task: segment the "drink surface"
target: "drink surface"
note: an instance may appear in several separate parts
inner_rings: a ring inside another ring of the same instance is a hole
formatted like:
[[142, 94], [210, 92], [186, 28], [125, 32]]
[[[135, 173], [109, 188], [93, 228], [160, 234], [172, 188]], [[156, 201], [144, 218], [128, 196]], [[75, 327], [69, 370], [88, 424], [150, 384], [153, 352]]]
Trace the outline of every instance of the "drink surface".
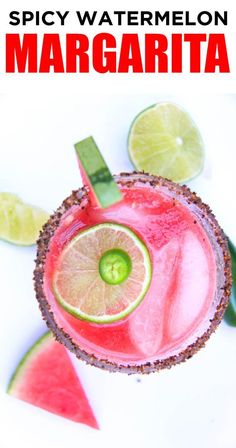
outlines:
[[[58, 325], [86, 352], [99, 358], [125, 365], [140, 364], [157, 359], [163, 359], [179, 352], [196, 339], [198, 328], [206, 321], [206, 328], [209, 324], [208, 313], [213, 303], [216, 292], [216, 265], [214, 253], [206, 233], [190, 209], [165, 193], [160, 189], [155, 189], [148, 184], [138, 184], [132, 187], [122, 186], [124, 200], [104, 210], [94, 206], [86, 198], [80, 206], [73, 206], [63, 217], [60, 225], [52, 238], [45, 268], [44, 287], [47, 299]], [[114, 222], [123, 224], [131, 228], [145, 243], [151, 256], [153, 273], [150, 288], [140, 305], [126, 318], [111, 324], [96, 324], [82, 321], [63, 310], [54, 297], [52, 290], [52, 280], [57, 258], [64, 246], [81, 230], [102, 222]]]

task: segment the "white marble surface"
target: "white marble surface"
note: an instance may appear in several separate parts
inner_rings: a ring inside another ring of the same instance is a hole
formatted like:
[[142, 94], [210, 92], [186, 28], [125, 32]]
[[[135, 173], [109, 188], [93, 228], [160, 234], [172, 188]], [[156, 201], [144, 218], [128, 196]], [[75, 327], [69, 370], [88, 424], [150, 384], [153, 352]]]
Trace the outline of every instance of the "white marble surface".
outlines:
[[[168, 371], [144, 377], [138, 382], [137, 377], [106, 373], [73, 359], [101, 426], [100, 432], [58, 417], [14, 399], [5, 394], [6, 385], [17, 363], [26, 350], [45, 329], [34, 295], [32, 284], [32, 274], [35, 248], [19, 248], [0, 241], [1, 312], [0, 317], [0, 347], [1, 352], [0, 371], [0, 448], [25, 448], [79, 446], [114, 447], [130, 445], [139, 448], [150, 445], [166, 448], [236, 448], [235, 419], [236, 397], [236, 330], [227, 326], [223, 323], [204, 349], [185, 364]], [[206, 148], [206, 161], [203, 173], [190, 184], [212, 208], [228, 235], [236, 242], [235, 162], [236, 142], [236, 96], [180, 95], [112, 95], [77, 95], [39, 96], [36, 91], [34, 96], [0, 95], [0, 190], [4, 187], [17, 192], [25, 199], [52, 211], [72, 189], [80, 186], [81, 182], [73, 149], [73, 143], [91, 134], [94, 136], [113, 172], [132, 169], [127, 153], [126, 143], [129, 124], [137, 112], [159, 100], [171, 99], [183, 106], [190, 112], [201, 130]]]

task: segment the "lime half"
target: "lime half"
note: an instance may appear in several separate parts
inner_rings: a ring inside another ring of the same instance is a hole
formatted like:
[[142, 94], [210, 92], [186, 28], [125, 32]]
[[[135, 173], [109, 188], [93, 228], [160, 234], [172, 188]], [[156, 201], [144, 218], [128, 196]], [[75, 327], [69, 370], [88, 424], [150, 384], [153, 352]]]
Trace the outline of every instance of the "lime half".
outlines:
[[128, 141], [128, 148], [131, 159], [136, 169], [155, 175], [159, 175], [170, 179], [177, 182], [184, 182], [189, 180], [199, 174], [203, 168], [204, 160], [204, 145], [199, 131], [189, 114], [173, 103], [166, 102], [157, 104], [141, 112], [135, 119], [131, 126]]
[[53, 288], [56, 298], [63, 308], [78, 318], [85, 320], [103, 324], [113, 322], [125, 317], [142, 301], [149, 287], [151, 279], [151, 263], [149, 253], [143, 241], [131, 230], [123, 225], [111, 223], [103, 223], [82, 231], [64, 247], [57, 261], [53, 279]]
[[38, 239], [39, 233], [43, 225], [48, 219], [49, 215], [43, 210], [25, 203], [16, 195], [8, 192], [2, 192], [0, 195], [0, 239], [19, 245], [30, 245], [35, 244], [37, 239]]

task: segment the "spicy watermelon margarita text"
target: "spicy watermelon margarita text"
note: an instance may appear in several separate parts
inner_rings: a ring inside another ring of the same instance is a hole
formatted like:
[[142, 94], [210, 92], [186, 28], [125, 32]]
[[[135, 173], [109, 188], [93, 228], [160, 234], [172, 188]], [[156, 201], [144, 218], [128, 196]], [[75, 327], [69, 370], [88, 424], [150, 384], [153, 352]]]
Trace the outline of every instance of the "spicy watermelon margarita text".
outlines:
[[[42, 26], [50, 27], [50, 33], [39, 34], [35, 33], [6, 33], [6, 73], [87, 73], [92, 72], [103, 73], [180, 73], [184, 72], [197, 73], [229, 73], [230, 69], [226, 38], [224, 31], [228, 23], [228, 11], [200, 11], [194, 15], [188, 11], [75, 11], [10, 11], [9, 16], [9, 25], [15, 29], [20, 25], [24, 31], [27, 26], [34, 27]], [[79, 33], [55, 33], [51, 32], [53, 25], [69, 28], [70, 19], [75, 19], [79, 28]], [[118, 33], [119, 26], [131, 27], [132, 32]], [[93, 25], [97, 30], [92, 34], [87, 32]], [[211, 25], [211, 33], [205, 33], [207, 25]], [[133, 33], [134, 26], [139, 26], [139, 32]], [[184, 26], [184, 33], [179, 32], [179, 26]], [[177, 25], [178, 32], [172, 32]], [[216, 28], [216, 32], [212, 32], [212, 26]], [[169, 33], [164, 32], [171, 26]], [[148, 28], [155, 32], [148, 33]], [[113, 26], [117, 27], [111, 32]], [[80, 32], [81, 27], [84, 32]]]

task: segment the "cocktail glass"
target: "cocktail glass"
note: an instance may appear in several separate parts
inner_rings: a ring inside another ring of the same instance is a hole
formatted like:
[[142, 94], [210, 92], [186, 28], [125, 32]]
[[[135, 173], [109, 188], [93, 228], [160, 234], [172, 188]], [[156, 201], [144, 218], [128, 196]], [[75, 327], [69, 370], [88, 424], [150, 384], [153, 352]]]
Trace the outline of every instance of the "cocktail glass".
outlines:
[[[172, 366], [188, 359], [202, 347], [221, 321], [230, 296], [231, 284], [231, 266], [226, 237], [208, 206], [185, 186], [181, 186], [163, 178], [141, 173], [123, 173], [114, 177], [123, 194], [123, 200], [104, 210], [90, 202], [89, 189], [85, 186], [74, 192], [65, 200], [45, 225], [38, 242], [38, 250], [34, 275], [36, 295], [43, 317], [57, 339], [78, 357], [90, 364], [107, 370], [128, 373], [149, 373]], [[56, 260], [65, 245], [79, 232], [96, 224], [105, 222], [121, 223], [129, 227], [143, 239], [151, 255], [153, 271], [151, 285], [145, 297], [138, 307], [125, 318], [110, 324], [97, 324], [83, 321], [73, 316], [62, 308], [54, 296], [52, 286], [52, 275]]]

